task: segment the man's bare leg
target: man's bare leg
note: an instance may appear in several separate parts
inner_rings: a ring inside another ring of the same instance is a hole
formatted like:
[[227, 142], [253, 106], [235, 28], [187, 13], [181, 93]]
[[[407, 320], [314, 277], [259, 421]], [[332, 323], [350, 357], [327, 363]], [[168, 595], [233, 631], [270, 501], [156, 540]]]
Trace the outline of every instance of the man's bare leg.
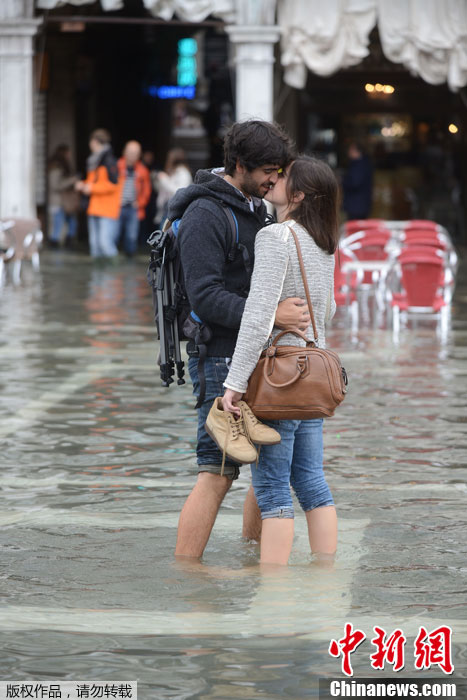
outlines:
[[255, 497], [253, 486], [250, 486], [249, 490], [246, 496], [243, 509], [243, 522], [242, 537], [260, 542], [262, 525], [261, 513]]
[[216, 519], [219, 508], [232, 483], [230, 478], [207, 472], [199, 472], [196, 484], [186, 501], [180, 514], [175, 555], [196, 558], [200, 558], [204, 551]]

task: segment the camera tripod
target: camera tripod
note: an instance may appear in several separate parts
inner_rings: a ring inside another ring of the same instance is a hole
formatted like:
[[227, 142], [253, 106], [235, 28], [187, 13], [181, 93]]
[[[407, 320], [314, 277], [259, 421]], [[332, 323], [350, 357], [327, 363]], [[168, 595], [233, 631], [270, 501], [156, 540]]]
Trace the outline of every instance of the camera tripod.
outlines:
[[173, 250], [174, 240], [168, 230], [164, 231], [157, 230], [153, 232], [147, 241], [151, 248], [151, 255], [148, 273], [152, 289], [155, 317], [160, 343], [160, 355], [159, 360], [161, 381], [163, 386], [168, 387], [174, 380], [175, 369], [177, 373], [177, 385], [185, 384], [184, 373], [184, 363], [181, 358], [180, 337], [177, 314], [177, 299], [174, 281]]

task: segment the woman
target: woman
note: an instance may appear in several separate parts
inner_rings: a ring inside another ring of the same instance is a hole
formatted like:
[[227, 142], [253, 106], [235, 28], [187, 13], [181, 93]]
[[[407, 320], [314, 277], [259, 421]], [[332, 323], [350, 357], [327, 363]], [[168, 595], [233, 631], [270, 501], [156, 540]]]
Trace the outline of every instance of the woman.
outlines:
[[65, 144], [60, 144], [55, 150], [49, 161], [48, 172], [48, 201], [49, 223], [49, 240], [52, 247], [58, 247], [61, 241], [63, 228], [66, 223], [67, 229], [65, 236], [66, 244], [71, 243], [75, 239], [77, 227], [77, 214], [79, 203], [78, 196], [74, 189], [74, 185], [78, 178], [72, 172], [70, 147]]
[[179, 188], [186, 187], [192, 183], [192, 176], [186, 160], [184, 151], [180, 148], [174, 148], [168, 152], [164, 171], [160, 171], [156, 173], [153, 183], [154, 187], [157, 191], [157, 202], [156, 223], [162, 225], [166, 217], [168, 202]]
[[[246, 391], [248, 380], [269, 337], [280, 333], [273, 325], [275, 311], [279, 302], [288, 297], [306, 298], [294, 241], [290, 227], [296, 232], [302, 252], [318, 334], [319, 346], [324, 347], [324, 323], [334, 315], [335, 303], [333, 294], [334, 252], [338, 243], [338, 184], [330, 166], [314, 158], [303, 156], [293, 162], [266, 197], [275, 206], [279, 223], [262, 228], [256, 236], [254, 271], [230, 371], [224, 384], [226, 391], [223, 398], [223, 409], [240, 416], [240, 409], [235, 405]], [[337, 518], [332, 496], [323, 474], [322, 419], [312, 420], [283, 420], [266, 422], [281, 434], [281, 444], [261, 447], [258, 465], [252, 465], [252, 481], [262, 520], [261, 549], [260, 562], [270, 564], [287, 564], [292, 546], [294, 530], [291, 484], [306, 515], [312, 553], [334, 554], [337, 541]], [[278, 344], [303, 345], [304, 341], [293, 335], [285, 335]], [[313, 331], [310, 326], [305, 334], [312, 340]]]

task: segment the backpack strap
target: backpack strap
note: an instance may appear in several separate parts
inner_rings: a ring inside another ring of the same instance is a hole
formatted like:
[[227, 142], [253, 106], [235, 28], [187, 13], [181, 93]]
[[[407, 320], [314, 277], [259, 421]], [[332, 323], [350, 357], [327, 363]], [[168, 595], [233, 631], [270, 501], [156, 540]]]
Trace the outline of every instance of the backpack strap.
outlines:
[[205, 197], [210, 201], [221, 207], [225, 214], [229, 225], [230, 241], [230, 245], [228, 250], [227, 259], [228, 262], [232, 262], [235, 258], [237, 250], [241, 247], [239, 240], [239, 230], [237, 218], [233, 210], [229, 205], [222, 201], [213, 197]]
[[[229, 223], [231, 238], [231, 243], [227, 258], [228, 262], [233, 262], [236, 256], [237, 250], [241, 252], [243, 263], [247, 273], [248, 280], [250, 280], [252, 272], [252, 266], [250, 256], [245, 245], [239, 242], [239, 230], [237, 217], [235, 215], [232, 208], [223, 202], [221, 202], [222, 207]], [[249, 287], [249, 281], [248, 283], [242, 291], [248, 291]], [[219, 202], [220, 201], [219, 200], [211, 200]]]
[[239, 247], [239, 237], [238, 222], [236, 217], [231, 207], [223, 203], [222, 205], [228, 221], [229, 222], [231, 237], [231, 244], [230, 249], [228, 254], [228, 258], [229, 262], [233, 261], [235, 257], [237, 247]]

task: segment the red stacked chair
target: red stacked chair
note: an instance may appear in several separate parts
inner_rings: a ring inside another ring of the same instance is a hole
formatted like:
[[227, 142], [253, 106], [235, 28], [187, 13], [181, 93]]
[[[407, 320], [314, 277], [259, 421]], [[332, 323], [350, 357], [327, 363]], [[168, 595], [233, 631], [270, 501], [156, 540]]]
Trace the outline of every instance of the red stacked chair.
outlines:
[[444, 267], [443, 282], [445, 289], [445, 300], [451, 301], [457, 264], [457, 255], [449, 238], [446, 234], [433, 230], [408, 228], [401, 237], [401, 241], [403, 245], [403, 250], [423, 247], [427, 247], [438, 252], [444, 262]]
[[407, 227], [401, 237], [402, 242], [406, 245], [417, 245], [430, 246], [446, 250], [447, 248], [447, 242], [445, 237], [444, 237], [434, 229], [421, 229]]
[[357, 271], [353, 271], [349, 274], [343, 272], [343, 267], [346, 262], [350, 262], [356, 260], [356, 256], [351, 251], [344, 248], [338, 248], [335, 253], [334, 288], [334, 294], [337, 306], [347, 305], [352, 302], [356, 301], [356, 292], [361, 276]]
[[[347, 241], [347, 247], [354, 252], [358, 260], [365, 261], [383, 261], [388, 259], [387, 245], [391, 237], [391, 233], [387, 230], [382, 228], [380, 229], [372, 229], [362, 232], [362, 235], [349, 244]], [[365, 271], [362, 280], [363, 284], [369, 285], [373, 284], [374, 276], [372, 271]]]
[[384, 220], [380, 219], [359, 219], [357, 220], [350, 220], [345, 222], [344, 226], [345, 236], [350, 235], [358, 231], [363, 231], [363, 230], [379, 228], [384, 226]]
[[440, 227], [436, 222], [429, 220], [413, 219], [408, 221], [405, 230], [410, 229], [426, 230], [430, 230], [439, 231]]
[[448, 303], [443, 293], [445, 264], [442, 253], [434, 247], [426, 246], [409, 246], [400, 253], [398, 257], [401, 273], [402, 293], [393, 293], [391, 303], [393, 311], [393, 332], [398, 333], [400, 324], [399, 317], [400, 313], [407, 315], [417, 314], [428, 316], [435, 316], [441, 319], [442, 325], [446, 330]]
[[398, 257], [401, 268], [402, 282], [405, 292], [399, 295], [394, 295], [393, 302], [397, 302], [400, 308], [430, 308], [438, 310], [444, 303], [444, 298], [437, 293], [442, 283], [443, 271], [443, 259], [438, 255], [436, 250], [424, 247], [408, 248], [402, 251]]
[[347, 309], [352, 319], [352, 326], [355, 331], [358, 326], [358, 304], [356, 292], [363, 275], [360, 271], [352, 271], [349, 273], [344, 272], [343, 268], [347, 262], [352, 262], [357, 259], [353, 252], [347, 249], [339, 247], [335, 253], [334, 288], [334, 296], [337, 306], [345, 306]]

